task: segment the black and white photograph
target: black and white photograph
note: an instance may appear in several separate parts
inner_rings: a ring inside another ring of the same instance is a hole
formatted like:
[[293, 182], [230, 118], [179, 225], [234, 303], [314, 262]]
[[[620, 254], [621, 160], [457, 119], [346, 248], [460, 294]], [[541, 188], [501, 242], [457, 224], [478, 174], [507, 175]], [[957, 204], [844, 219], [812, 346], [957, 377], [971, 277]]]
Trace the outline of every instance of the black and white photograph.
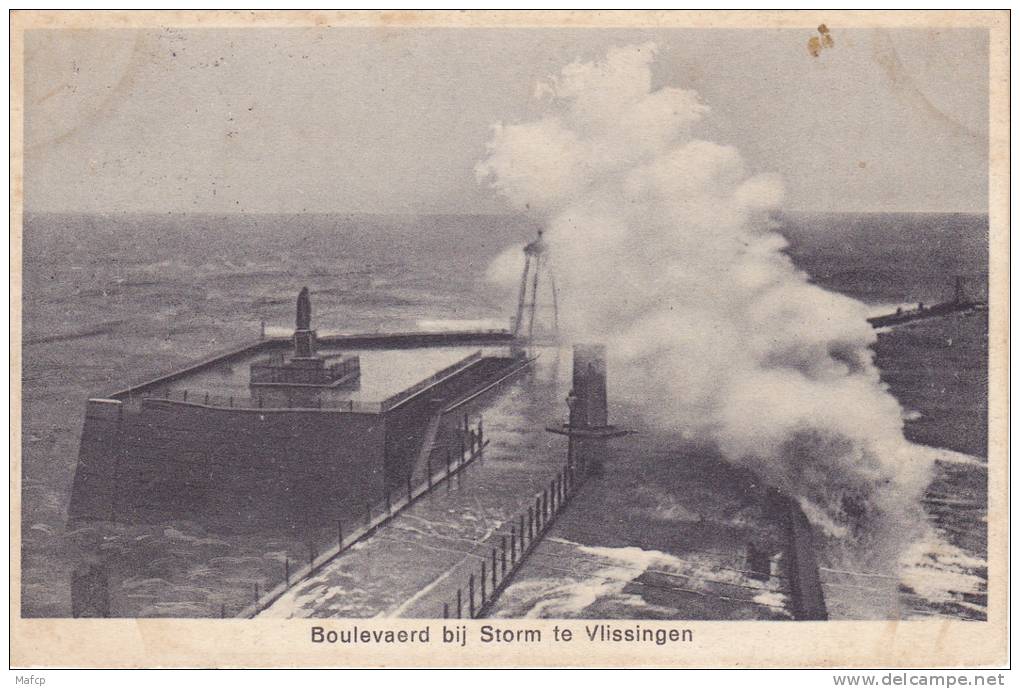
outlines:
[[989, 425], [991, 396], [1005, 404], [1004, 378], [989, 379], [995, 315], [1009, 296], [990, 289], [990, 237], [1009, 238], [992, 177], [991, 27], [1008, 26], [1008, 12], [938, 25], [814, 20], [814, 13], [770, 25], [646, 20], [550, 23], [393, 21], [355, 13], [352, 21], [258, 22], [156, 20], [123, 27], [95, 12], [96, 23], [28, 22], [21, 32], [20, 172], [12, 182], [18, 198], [20, 428], [14, 429], [19, 511], [13, 615], [22, 621], [82, 618], [232, 619], [297, 624], [305, 647], [353, 644], [382, 623], [455, 646], [484, 642], [520, 654], [539, 639], [525, 622], [568, 621], [581, 641], [681, 647], [707, 622], [756, 622], [780, 635], [804, 622], [990, 622], [994, 582], [990, 474], [1006, 468], [1005, 427]]

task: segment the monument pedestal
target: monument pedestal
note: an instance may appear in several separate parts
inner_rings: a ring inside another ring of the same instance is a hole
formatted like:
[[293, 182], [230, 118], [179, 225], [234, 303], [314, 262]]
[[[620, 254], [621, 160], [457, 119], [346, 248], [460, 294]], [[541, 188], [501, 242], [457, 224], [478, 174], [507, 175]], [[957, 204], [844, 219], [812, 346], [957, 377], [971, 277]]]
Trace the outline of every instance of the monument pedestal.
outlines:
[[295, 331], [293, 338], [294, 346], [294, 359], [310, 359], [317, 358], [315, 353], [317, 348], [317, 339], [315, 331], [306, 329], [300, 329]]
[[356, 356], [345, 356], [337, 354], [325, 358], [317, 354], [317, 333], [310, 327], [311, 317], [311, 306], [307, 288], [303, 288], [298, 297], [296, 327], [293, 337], [293, 356], [286, 360], [281, 353], [269, 359], [257, 361], [250, 366], [250, 387], [267, 386], [291, 389], [291, 397], [299, 395], [302, 401], [301, 406], [311, 406], [319, 400], [318, 393], [307, 393], [308, 389], [357, 384], [360, 378], [360, 359]]

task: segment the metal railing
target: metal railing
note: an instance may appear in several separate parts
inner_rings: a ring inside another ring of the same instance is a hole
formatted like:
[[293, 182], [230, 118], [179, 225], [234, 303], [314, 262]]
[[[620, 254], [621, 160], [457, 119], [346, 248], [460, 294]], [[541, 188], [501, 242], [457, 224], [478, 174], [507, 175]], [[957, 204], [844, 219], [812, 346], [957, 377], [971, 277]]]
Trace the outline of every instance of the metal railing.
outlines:
[[257, 362], [250, 365], [250, 380], [252, 384], [297, 384], [327, 386], [352, 374], [360, 371], [360, 359], [356, 357], [349, 357], [339, 362], [323, 368], [303, 368], [285, 365], [281, 362]]
[[[307, 561], [303, 563], [293, 562], [286, 557], [281, 578], [272, 587], [262, 588], [255, 582], [252, 588], [252, 603], [231, 616], [246, 618], [253, 617], [270, 606], [295, 584], [313, 574], [357, 543], [368, 537], [403, 511], [444, 483], [448, 485], [451, 479], [458, 475], [477, 459], [481, 459], [485, 446], [489, 443], [484, 439], [482, 419], [475, 428], [462, 427], [459, 451], [454, 452], [447, 450], [445, 466], [434, 467], [429, 460], [425, 480], [415, 485], [409, 475], [404, 490], [387, 490], [382, 500], [373, 505], [366, 502], [362, 520], [345, 523], [341, 519], [336, 519], [335, 540], [320, 551], [314, 546], [309, 547]], [[227, 610], [221, 605], [220, 616], [225, 618]]]
[[576, 467], [565, 466], [542, 492], [535, 495], [534, 503], [529, 505], [526, 512], [505, 523], [504, 528], [509, 525], [509, 534], [499, 536], [499, 547], [491, 547], [487, 556], [483, 556], [479, 571], [468, 576], [466, 597], [463, 588], [458, 588], [454, 600], [443, 604], [441, 613], [443, 618], [482, 618], [488, 616], [500, 595], [511, 582], [513, 577], [551, 526], [556, 517], [563, 510], [580, 487], [587, 473], [583, 464]]
[[306, 411], [310, 410], [336, 412], [380, 413], [389, 410], [455, 373], [481, 360], [480, 349], [406, 389], [379, 402], [369, 402], [357, 400], [323, 400], [320, 396], [310, 395], [306, 398], [299, 394], [287, 395], [279, 391], [258, 395], [225, 395], [199, 391], [172, 389], [157, 390], [141, 398], [142, 408], [156, 408], [167, 405], [187, 405], [219, 409], [273, 411]]
[[403, 402], [461, 369], [481, 360], [482, 356], [481, 349], [438, 371], [427, 378], [416, 383], [408, 388], [386, 398], [380, 404], [384, 410], [388, 410]]
[[298, 397], [287, 397], [280, 393], [269, 393], [255, 396], [241, 395], [222, 395], [187, 390], [171, 390], [167, 389], [142, 398], [142, 409], [149, 409], [172, 405], [182, 405], [225, 410], [274, 412], [309, 411], [369, 413], [378, 414], [385, 410], [380, 403], [355, 400], [324, 400], [319, 396], [313, 394], [309, 400], [302, 400]]

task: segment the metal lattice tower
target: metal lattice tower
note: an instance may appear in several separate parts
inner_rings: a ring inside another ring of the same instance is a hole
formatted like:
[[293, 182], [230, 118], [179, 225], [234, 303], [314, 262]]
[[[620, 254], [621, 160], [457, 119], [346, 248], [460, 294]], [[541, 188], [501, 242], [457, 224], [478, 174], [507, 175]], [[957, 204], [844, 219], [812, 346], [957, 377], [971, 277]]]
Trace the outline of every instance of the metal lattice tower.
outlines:
[[[548, 246], [543, 238], [543, 231], [539, 230], [538, 237], [524, 247], [525, 261], [520, 284], [516, 316], [514, 322], [514, 336], [531, 342], [534, 336], [536, 311], [548, 309], [552, 310], [552, 339], [558, 337], [558, 299], [554, 275], [551, 267]], [[547, 283], [551, 299], [551, 304], [541, 305], [538, 296], [543, 283]]]

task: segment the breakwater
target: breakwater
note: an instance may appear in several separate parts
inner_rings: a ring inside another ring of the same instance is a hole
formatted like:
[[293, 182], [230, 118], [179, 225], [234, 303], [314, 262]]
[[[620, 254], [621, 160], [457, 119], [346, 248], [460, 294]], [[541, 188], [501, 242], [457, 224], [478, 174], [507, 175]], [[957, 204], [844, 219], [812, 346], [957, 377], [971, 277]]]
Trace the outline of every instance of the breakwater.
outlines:
[[[196, 519], [233, 530], [281, 526], [304, 530], [328, 517], [347, 519], [360, 512], [364, 499], [377, 500], [415, 476], [421, 449], [443, 408], [474, 397], [525, 369], [531, 361], [523, 356], [483, 356], [480, 350], [447, 363], [431, 364], [425, 355], [403, 355], [415, 368], [386, 387], [387, 367], [377, 365], [367, 393], [346, 395], [308, 385], [270, 391], [250, 386], [243, 373], [258, 368], [261, 356], [292, 346], [291, 339], [274, 338], [234, 347], [172, 372], [88, 400], [69, 510], [70, 522], [97, 521], [159, 523], [179, 519]], [[393, 351], [426, 347], [506, 343], [510, 336], [504, 331], [326, 335], [319, 344]]]
[[790, 599], [790, 611], [795, 620], [818, 621], [829, 619], [818, 566], [812, 526], [798, 503], [793, 499], [770, 488], [766, 499], [777, 521], [782, 525], [784, 533], [783, 561], [788, 583], [788, 591]]

